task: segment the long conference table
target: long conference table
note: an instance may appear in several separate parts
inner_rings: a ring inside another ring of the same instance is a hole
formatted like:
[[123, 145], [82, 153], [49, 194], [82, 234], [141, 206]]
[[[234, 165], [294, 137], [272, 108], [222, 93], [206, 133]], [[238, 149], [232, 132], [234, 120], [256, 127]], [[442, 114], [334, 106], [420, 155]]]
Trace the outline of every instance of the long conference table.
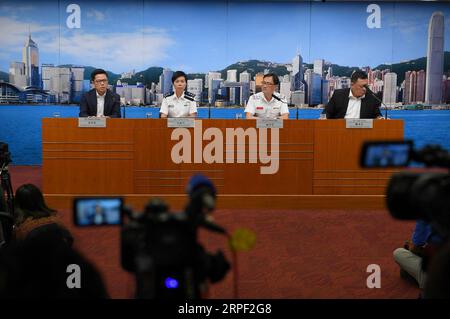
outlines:
[[[59, 208], [70, 208], [74, 197], [83, 196], [123, 196], [128, 204], [140, 210], [151, 197], [162, 197], [174, 208], [182, 208], [186, 202], [185, 188], [189, 177], [196, 173], [207, 175], [216, 185], [218, 193], [218, 208], [268, 208], [272, 209], [329, 208], [383, 208], [385, 188], [393, 171], [385, 169], [362, 169], [359, 165], [361, 145], [367, 140], [398, 140], [404, 137], [403, 120], [373, 120], [373, 128], [346, 128], [346, 120], [284, 120], [282, 128], [278, 129], [278, 138], [271, 129], [256, 129], [256, 120], [204, 119], [195, 121], [195, 128], [170, 128], [166, 119], [107, 119], [104, 128], [79, 127], [77, 118], [43, 118], [42, 124], [43, 191], [49, 204]], [[254, 139], [242, 140], [234, 139], [231, 132], [245, 131]], [[261, 174], [262, 167], [272, 166], [273, 174]], [[268, 136], [268, 144], [261, 143], [262, 136]], [[277, 147], [279, 152], [274, 156], [269, 156]], [[180, 151], [181, 141], [185, 147]]]

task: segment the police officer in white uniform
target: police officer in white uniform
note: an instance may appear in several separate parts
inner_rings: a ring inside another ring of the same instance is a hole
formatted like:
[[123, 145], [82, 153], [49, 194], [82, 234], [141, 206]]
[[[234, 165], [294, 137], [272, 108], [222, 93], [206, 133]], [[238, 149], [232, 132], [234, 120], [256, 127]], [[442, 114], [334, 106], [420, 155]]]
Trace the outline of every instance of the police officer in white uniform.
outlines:
[[197, 117], [197, 104], [194, 99], [195, 95], [191, 93], [186, 91], [187, 81], [187, 76], [183, 71], [178, 71], [173, 74], [172, 80], [174, 91], [165, 95], [164, 96], [160, 110], [161, 118], [172, 117]]
[[249, 99], [245, 109], [246, 117], [248, 119], [260, 118], [275, 119], [279, 118], [282, 119], [288, 119], [289, 115], [289, 109], [286, 101], [280, 94], [275, 91], [279, 83], [278, 75], [271, 73], [268, 74], [264, 75], [262, 85], [262, 92], [252, 95]]

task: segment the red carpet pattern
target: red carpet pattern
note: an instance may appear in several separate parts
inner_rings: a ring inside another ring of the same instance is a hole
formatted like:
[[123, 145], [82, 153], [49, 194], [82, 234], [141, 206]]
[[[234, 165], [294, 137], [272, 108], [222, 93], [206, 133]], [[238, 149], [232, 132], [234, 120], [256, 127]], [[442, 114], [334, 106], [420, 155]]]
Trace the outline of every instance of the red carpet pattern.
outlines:
[[[238, 228], [247, 228], [256, 233], [256, 245], [251, 251], [238, 253], [239, 283], [239, 298], [418, 298], [419, 289], [399, 277], [399, 270], [392, 257], [392, 252], [410, 237], [414, 223], [393, 220], [386, 211], [352, 210], [243, 210], [237, 209], [218, 210], [213, 214], [217, 223], [223, 226], [231, 233]], [[75, 237], [75, 245], [97, 268], [102, 274], [112, 298], [129, 298], [133, 297], [134, 283], [133, 276], [122, 270], [120, 264], [119, 228], [109, 227], [83, 229], [75, 228], [72, 223], [72, 212], [66, 209], [58, 212]], [[24, 183], [32, 183], [42, 187], [41, 168], [36, 166], [14, 166], [10, 168], [14, 189]], [[211, 252], [221, 247], [226, 253], [227, 258], [231, 261], [231, 254], [224, 237], [201, 230], [199, 239]], [[231, 271], [222, 282], [211, 286], [210, 298], [233, 298], [233, 274]], [[365, 281], [369, 275], [366, 270], [369, 264], [378, 264], [381, 268], [381, 289], [368, 289]]]

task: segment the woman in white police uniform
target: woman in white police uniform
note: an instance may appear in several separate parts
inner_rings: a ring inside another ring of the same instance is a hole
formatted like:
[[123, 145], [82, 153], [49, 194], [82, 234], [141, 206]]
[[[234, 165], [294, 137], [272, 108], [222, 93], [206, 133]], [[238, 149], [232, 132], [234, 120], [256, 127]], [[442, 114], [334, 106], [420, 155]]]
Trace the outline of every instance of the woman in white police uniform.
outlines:
[[245, 108], [246, 118], [249, 119], [255, 118], [282, 119], [288, 119], [289, 115], [289, 111], [287, 103], [283, 97], [278, 93], [274, 92], [279, 83], [279, 80], [277, 75], [271, 73], [264, 75], [262, 85], [262, 92], [251, 95]]
[[173, 74], [172, 80], [174, 91], [165, 95], [163, 99], [160, 111], [161, 118], [165, 118], [167, 117], [171, 118], [182, 117], [197, 117], [197, 105], [194, 99], [195, 95], [191, 93], [186, 91], [187, 81], [187, 77], [185, 73], [181, 71], [178, 71]]

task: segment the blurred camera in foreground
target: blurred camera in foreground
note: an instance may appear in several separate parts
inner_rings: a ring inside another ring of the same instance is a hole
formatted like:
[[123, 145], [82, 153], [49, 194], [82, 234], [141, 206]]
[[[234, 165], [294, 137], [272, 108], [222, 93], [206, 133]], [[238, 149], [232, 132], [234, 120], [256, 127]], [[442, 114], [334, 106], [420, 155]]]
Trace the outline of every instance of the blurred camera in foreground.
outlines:
[[186, 189], [189, 200], [184, 211], [175, 213], [170, 211], [168, 206], [162, 199], [154, 198], [149, 201], [143, 212], [135, 212], [124, 206], [122, 198], [79, 198], [74, 200], [74, 211], [75, 223], [80, 226], [97, 225], [122, 225], [121, 236], [121, 264], [124, 269], [135, 274], [136, 282], [136, 298], [177, 299], [202, 298], [207, 291], [209, 282], [214, 283], [222, 280], [230, 269], [230, 265], [221, 250], [213, 254], [206, 251], [198, 241], [197, 234], [199, 227], [225, 235], [227, 231], [212, 221], [211, 214], [215, 208], [217, 190], [213, 183], [207, 178], [201, 175], [195, 175], [190, 179]]
[[420, 219], [433, 223], [434, 227], [444, 236], [450, 234], [450, 157], [449, 152], [437, 145], [429, 145], [419, 150], [415, 150], [412, 141], [378, 141], [376, 142], [366, 142], [363, 146], [360, 161], [361, 166], [367, 168], [397, 168], [410, 166], [414, 162], [423, 164], [426, 168], [419, 171], [410, 170], [394, 173], [389, 182], [386, 192], [386, 200], [388, 209], [393, 217], [402, 220], [415, 220]]

